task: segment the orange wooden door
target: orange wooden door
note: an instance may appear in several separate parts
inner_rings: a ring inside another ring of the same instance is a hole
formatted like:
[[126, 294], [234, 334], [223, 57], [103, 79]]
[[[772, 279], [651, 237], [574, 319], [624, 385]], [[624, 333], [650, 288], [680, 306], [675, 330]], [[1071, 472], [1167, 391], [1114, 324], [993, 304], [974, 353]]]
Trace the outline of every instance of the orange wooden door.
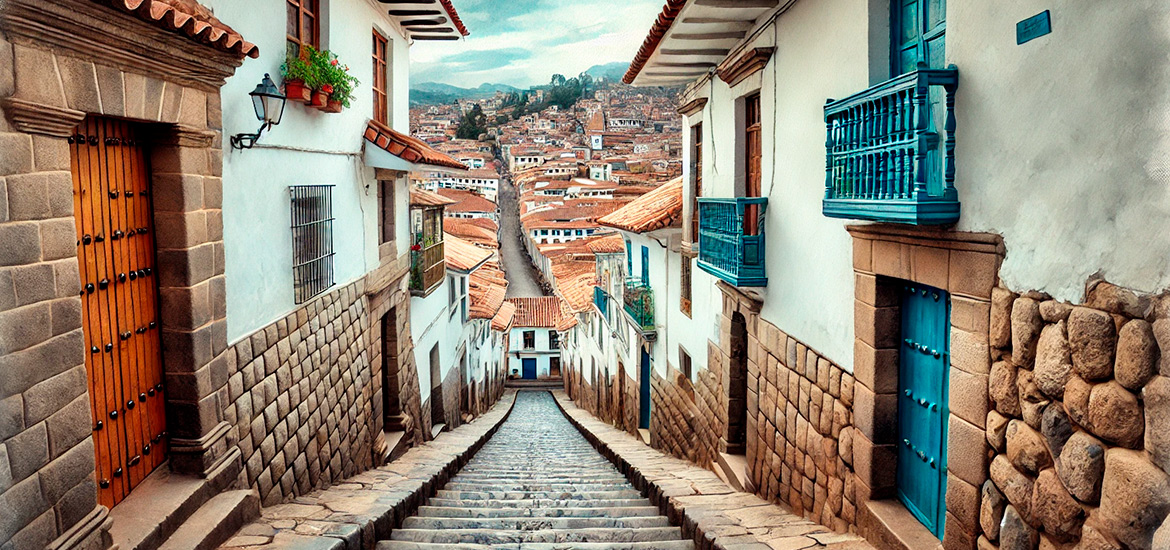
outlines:
[[147, 157], [141, 136], [131, 124], [117, 120], [91, 117], [85, 120], [70, 139], [79, 264], [82, 288], [83, 326], [87, 350], [86, 363], [93, 418], [99, 500], [105, 507], [117, 504], [155, 468], [165, 460], [166, 434], [158, 314], [153, 227]]

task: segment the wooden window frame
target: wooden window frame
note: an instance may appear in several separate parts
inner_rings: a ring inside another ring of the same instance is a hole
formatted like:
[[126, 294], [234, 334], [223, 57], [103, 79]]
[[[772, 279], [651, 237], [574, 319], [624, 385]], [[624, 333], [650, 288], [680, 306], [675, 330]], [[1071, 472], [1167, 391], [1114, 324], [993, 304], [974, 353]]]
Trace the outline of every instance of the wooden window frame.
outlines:
[[525, 349], [535, 349], [535, 340], [536, 332], [533, 330], [529, 330], [525, 331], [522, 331], [522, 343]]
[[[762, 193], [762, 127], [761, 96], [760, 92], [756, 91], [744, 97], [744, 197], [760, 197]], [[756, 235], [758, 230], [757, 223], [759, 214], [758, 207], [750, 204], [745, 210], [743, 224], [743, 231], [745, 235]]]
[[389, 124], [388, 82], [389, 56], [389, 39], [374, 29], [372, 33], [373, 44], [372, 49], [373, 70], [374, 72], [371, 86], [374, 102], [373, 118], [379, 122]]
[[[286, 0], [286, 44], [297, 46], [298, 52], [308, 46], [321, 50], [320, 35], [321, 0]], [[291, 34], [287, 24], [287, 15], [290, 10], [297, 10], [297, 23], [296, 34]], [[303, 35], [304, 29], [304, 19], [307, 15], [311, 20], [311, 36], [306, 40]]]
[[691, 379], [693, 366], [691, 357], [683, 347], [680, 345], [678, 349], [679, 353], [679, 370], [686, 378]]
[[692, 141], [691, 146], [691, 172], [692, 218], [691, 239], [692, 243], [697, 243], [699, 238], [699, 198], [702, 192], [702, 134], [703, 124], [699, 122], [691, 126]]
[[378, 180], [379, 187], [378, 190], [379, 206], [378, 215], [379, 237], [379, 245], [396, 241], [396, 223], [395, 186], [397, 180], [393, 179]]
[[682, 256], [680, 267], [680, 310], [688, 317], [692, 317], [693, 268], [691, 258], [687, 256]]

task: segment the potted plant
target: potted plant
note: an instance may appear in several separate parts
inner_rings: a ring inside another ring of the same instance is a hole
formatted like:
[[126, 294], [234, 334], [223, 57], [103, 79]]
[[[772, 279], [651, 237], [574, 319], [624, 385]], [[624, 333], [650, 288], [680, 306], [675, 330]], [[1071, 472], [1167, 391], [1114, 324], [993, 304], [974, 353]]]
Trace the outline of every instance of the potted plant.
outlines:
[[329, 93], [326, 105], [317, 107], [325, 112], [332, 113], [338, 113], [344, 108], [350, 107], [358, 80], [349, 74], [349, 67], [341, 64], [334, 54], [325, 51], [324, 62], [321, 66], [322, 80], [328, 84], [321, 88]]
[[281, 72], [284, 82], [285, 94], [288, 99], [308, 104], [312, 103], [313, 89], [320, 85], [320, 74], [319, 67], [313, 62], [318, 52], [311, 47], [306, 47], [298, 51], [297, 55], [290, 54], [281, 68]]

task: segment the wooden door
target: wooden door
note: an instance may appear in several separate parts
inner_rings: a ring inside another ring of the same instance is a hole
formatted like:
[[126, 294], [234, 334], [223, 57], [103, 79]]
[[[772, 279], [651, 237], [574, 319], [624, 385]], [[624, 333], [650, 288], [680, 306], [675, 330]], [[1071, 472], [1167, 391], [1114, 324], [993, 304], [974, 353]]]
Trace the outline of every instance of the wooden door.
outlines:
[[650, 426], [651, 403], [650, 358], [649, 351], [644, 343], [640, 348], [639, 369], [639, 428], [647, 430]]
[[522, 379], [537, 379], [537, 360], [534, 358], [522, 358]]
[[946, 449], [946, 424], [948, 412], [949, 322], [949, 301], [946, 291], [921, 285], [905, 284], [901, 303], [902, 337], [899, 371], [897, 484], [898, 495], [908, 508], [928, 529], [941, 538], [945, 511]]
[[76, 130], [70, 141], [84, 331], [86, 349], [86, 364], [93, 419], [99, 501], [107, 507], [118, 503], [167, 457], [161, 354], [160, 350], [154, 241], [148, 165], [142, 136], [128, 122], [89, 117]]

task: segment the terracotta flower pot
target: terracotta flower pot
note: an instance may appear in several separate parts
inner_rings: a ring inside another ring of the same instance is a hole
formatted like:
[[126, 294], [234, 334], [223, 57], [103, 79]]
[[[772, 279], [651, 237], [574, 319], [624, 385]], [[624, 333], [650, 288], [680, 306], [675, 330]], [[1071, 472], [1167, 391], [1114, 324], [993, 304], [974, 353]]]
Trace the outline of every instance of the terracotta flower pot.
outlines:
[[299, 101], [308, 104], [312, 102], [312, 89], [306, 86], [303, 80], [289, 80], [284, 83], [285, 87], [285, 94], [288, 100]]
[[327, 106], [329, 94], [319, 90], [314, 92], [312, 96], [312, 100], [310, 104], [312, 107], [321, 108]]
[[327, 105], [318, 108], [325, 113], [340, 113], [342, 110], [342, 104], [340, 101], [332, 100], [328, 100]]

